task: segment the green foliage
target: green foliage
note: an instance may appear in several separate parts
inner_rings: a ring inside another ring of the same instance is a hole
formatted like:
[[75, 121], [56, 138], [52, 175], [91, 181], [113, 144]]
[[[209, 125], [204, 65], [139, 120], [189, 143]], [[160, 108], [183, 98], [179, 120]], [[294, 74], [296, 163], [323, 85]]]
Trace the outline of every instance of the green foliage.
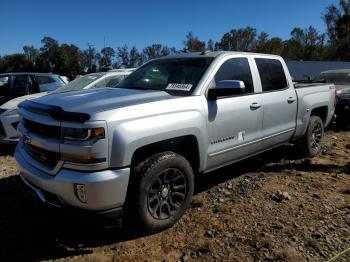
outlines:
[[246, 28], [237, 29], [233, 29], [229, 32], [225, 33], [218, 44], [218, 48], [221, 50], [228, 51], [239, 51], [248, 52], [254, 50], [256, 46], [256, 38], [257, 34], [256, 29], [250, 27], [246, 27]]
[[134, 45], [130, 50], [126, 45], [116, 48], [106, 47], [99, 51], [88, 42], [86, 49], [82, 50], [77, 46], [65, 43], [61, 44], [51, 37], [45, 37], [41, 40], [42, 46], [38, 49], [31, 45], [23, 46], [23, 53], [8, 55], [0, 57], [0, 72], [19, 72], [23, 71], [52, 72], [74, 79], [76, 75], [100, 71], [106, 71], [113, 68], [124, 68], [137, 67], [149, 60], [181, 52], [196, 52], [206, 50], [214, 51], [218, 50], [254, 52], [282, 55], [286, 60], [337, 60], [350, 61], [350, 0], [340, 0], [338, 5], [330, 4], [321, 15], [326, 27], [326, 33], [321, 33], [311, 26], [305, 29], [295, 27], [290, 34], [290, 38], [286, 40], [276, 37], [271, 37], [265, 32], [257, 33], [256, 29], [249, 27], [234, 29], [224, 33], [218, 42], [212, 40], [202, 41], [191, 32], [187, 33], [181, 50], [157, 43], [145, 47], [139, 51]]
[[194, 36], [193, 32], [188, 32], [186, 36], [186, 40], [183, 41], [184, 47], [183, 51], [186, 52], [197, 52], [204, 51], [205, 49], [205, 42], [200, 40], [196, 37]]

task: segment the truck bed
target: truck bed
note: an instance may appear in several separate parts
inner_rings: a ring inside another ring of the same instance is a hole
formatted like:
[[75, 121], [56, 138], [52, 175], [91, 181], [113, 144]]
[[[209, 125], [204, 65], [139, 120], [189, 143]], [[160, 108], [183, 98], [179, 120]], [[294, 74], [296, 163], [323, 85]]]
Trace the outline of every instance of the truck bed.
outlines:
[[331, 84], [323, 83], [316, 82], [312, 83], [300, 83], [296, 82], [295, 84], [294, 82], [294, 86], [296, 89], [301, 88], [305, 88], [317, 86], [328, 86]]

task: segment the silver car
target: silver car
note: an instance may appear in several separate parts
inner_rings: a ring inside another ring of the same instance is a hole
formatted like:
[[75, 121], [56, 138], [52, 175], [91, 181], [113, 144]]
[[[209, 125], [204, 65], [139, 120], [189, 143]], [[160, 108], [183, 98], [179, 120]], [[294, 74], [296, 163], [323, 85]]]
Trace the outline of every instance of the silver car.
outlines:
[[[72, 91], [76, 91], [84, 89], [98, 88], [103, 87], [113, 87], [119, 83], [123, 79], [133, 71], [133, 69], [121, 69], [117, 70], [113, 70], [109, 72], [94, 73], [83, 76], [51, 92], [54, 93], [59, 93]], [[17, 106], [21, 101], [29, 100], [43, 96], [48, 94], [48, 92], [44, 92], [31, 95], [24, 96], [13, 99], [4, 104], [0, 108], [0, 143], [4, 143], [8, 144], [13, 143], [17, 143], [19, 138], [17, 131], [17, 126], [19, 122], [19, 116], [17, 110]], [[49, 89], [49, 85], [44, 85], [43, 90]], [[51, 89], [53, 86], [51, 84]]]

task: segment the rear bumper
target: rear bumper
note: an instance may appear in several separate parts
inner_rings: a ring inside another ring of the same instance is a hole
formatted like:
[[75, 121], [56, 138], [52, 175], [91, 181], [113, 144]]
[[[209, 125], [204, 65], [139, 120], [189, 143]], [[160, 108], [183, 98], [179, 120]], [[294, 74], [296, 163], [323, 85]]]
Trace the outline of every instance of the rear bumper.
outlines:
[[[43, 202], [58, 207], [73, 207], [87, 211], [90, 211], [99, 214], [107, 214], [116, 211], [118, 214], [125, 201], [129, 179], [130, 169], [126, 168], [117, 170], [107, 170], [95, 172], [79, 172], [66, 169], [62, 169], [54, 176], [43, 172], [32, 165], [23, 155], [23, 146], [17, 146], [15, 153], [15, 158], [20, 169], [20, 175], [25, 184], [30, 187]], [[84, 185], [85, 198], [83, 202], [74, 188], [75, 185]]]

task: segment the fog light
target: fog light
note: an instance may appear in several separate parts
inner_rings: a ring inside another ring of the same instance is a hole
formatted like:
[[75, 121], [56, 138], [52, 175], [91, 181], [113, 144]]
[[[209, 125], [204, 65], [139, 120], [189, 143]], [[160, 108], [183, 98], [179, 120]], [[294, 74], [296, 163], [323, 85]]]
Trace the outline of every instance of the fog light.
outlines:
[[74, 191], [76, 196], [82, 203], [86, 203], [86, 192], [85, 185], [83, 184], [74, 184]]

